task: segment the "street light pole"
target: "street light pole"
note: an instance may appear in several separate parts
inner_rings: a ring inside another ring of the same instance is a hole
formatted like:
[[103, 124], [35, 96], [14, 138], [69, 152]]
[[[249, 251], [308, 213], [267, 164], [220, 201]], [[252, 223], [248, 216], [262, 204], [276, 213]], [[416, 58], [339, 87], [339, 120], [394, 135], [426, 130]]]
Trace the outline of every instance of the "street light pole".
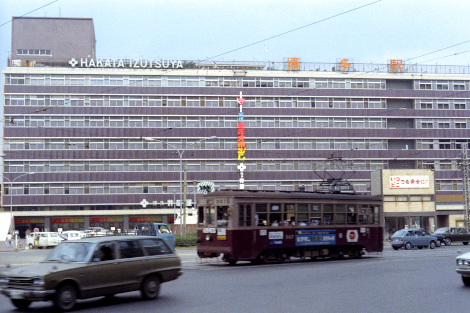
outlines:
[[[13, 210], [13, 192], [12, 194], [13, 187], [13, 183], [18, 179], [24, 176], [32, 174], [36, 174], [33, 172], [30, 172], [19, 175], [12, 180], [8, 178], [9, 177], [3, 175], [3, 178], [7, 180], [8, 181], [10, 186], [9, 190], [10, 198], [10, 233], [13, 237], [14, 235], [14, 231], [15, 231], [14, 227]], [[15, 246], [16, 244], [16, 239], [15, 241]]]
[[[173, 144], [167, 143], [166, 144], [174, 149], [178, 153], [179, 159], [179, 178], [180, 200], [180, 235], [183, 236], [183, 214], [187, 214], [185, 209], [183, 213], [183, 209], [184, 205], [183, 200], [183, 155], [186, 150], [197, 143], [202, 142], [208, 140], [216, 139], [218, 136], [210, 136], [212, 137], [203, 138], [189, 144], [184, 147], [184, 149], [180, 149]], [[144, 137], [143, 140], [147, 141], [160, 142], [164, 141], [157, 139], [148, 137]], [[184, 224], [184, 229], [186, 226]], [[185, 230], [184, 233], [185, 236]]]

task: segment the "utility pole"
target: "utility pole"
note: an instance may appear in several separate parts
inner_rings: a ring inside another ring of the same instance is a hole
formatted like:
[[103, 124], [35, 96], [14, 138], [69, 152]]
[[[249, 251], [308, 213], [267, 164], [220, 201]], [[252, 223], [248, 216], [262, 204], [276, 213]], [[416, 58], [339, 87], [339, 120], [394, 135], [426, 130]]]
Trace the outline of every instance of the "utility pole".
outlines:
[[466, 144], [468, 143], [462, 144], [462, 150], [461, 154], [462, 160], [463, 182], [464, 192], [464, 200], [465, 222], [465, 228], [468, 230], [470, 227], [470, 202], [469, 204], [470, 198], [469, 191], [470, 189], [469, 182], [468, 161], [467, 156], [468, 144]]
[[184, 167], [184, 172], [183, 197], [183, 233], [182, 233], [185, 238], [187, 231], [186, 233], [187, 219], [186, 221], [187, 211], [186, 201], [187, 199], [187, 168], [186, 163]]

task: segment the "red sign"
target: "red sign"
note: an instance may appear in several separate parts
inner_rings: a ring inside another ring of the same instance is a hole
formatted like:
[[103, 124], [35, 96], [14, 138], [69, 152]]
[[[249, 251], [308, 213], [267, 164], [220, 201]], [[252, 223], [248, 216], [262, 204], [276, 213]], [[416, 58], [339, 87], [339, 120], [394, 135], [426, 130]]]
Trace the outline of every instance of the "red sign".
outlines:
[[242, 105], [245, 103], [246, 99], [244, 98], [239, 98], [238, 97], [237, 102]]
[[354, 232], [350, 232], [349, 234], [349, 238], [352, 240], [354, 240], [356, 237], [356, 233]]

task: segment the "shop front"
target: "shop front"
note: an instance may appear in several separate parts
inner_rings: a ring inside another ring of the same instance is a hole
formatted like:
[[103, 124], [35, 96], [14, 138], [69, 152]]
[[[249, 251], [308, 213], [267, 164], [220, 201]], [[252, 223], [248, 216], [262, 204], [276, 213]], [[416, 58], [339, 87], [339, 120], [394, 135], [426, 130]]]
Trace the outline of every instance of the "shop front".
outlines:
[[18, 230], [20, 238], [25, 238], [25, 234], [29, 231], [29, 232], [38, 231], [48, 231], [50, 230], [46, 228], [45, 218], [16, 218], [14, 219], [15, 225], [15, 230]]
[[70, 217], [68, 218], [51, 218], [51, 230], [57, 232], [60, 228], [62, 231], [75, 230], [84, 230], [85, 228], [85, 218], [83, 217]]
[[125, 224], [125, 218], [122, 216], [116, 216], [112, 217], [90, 217], [89, 227], [99, 227], [103, 228], [107, 230], [114, 230], [116, 231], [121, 230], [121, 232], [127, 232], [128, 229]]

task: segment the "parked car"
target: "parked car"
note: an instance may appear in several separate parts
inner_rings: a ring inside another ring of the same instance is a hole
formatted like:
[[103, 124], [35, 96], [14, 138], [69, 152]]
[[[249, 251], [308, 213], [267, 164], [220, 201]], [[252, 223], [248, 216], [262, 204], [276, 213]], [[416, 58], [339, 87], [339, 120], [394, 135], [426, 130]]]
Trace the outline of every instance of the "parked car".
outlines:
[[461, 274], [462, 280], [464, 285], [466, 286], [470, 286], [470, 252], [468, 252], [457, 256], [456, 261], [457, 268], [456, 271], [457, 273]]
[[33, 232], [26, 236], [26, 245], [29, 249], [40, 248], [46, 248], [55, 246], [61, 243], [63, 240], [59, 235], [57, 232]]
[[391, 240], [391, 244], [394, 250], [397, 250], [403, 247], [408, 250], [414, 247], [418, 247], [420, 250], [424, 247], [428, 247], [432, 249], [436, 248], [438, 239], [434, 236], [425, 234], [419, 229], [403, 229], [397, 231], [392, 235]]
[[59, 232], [59, 236], [65, 240], [77, 240], [82, 238], [81, 233], [78, 231], [64, 231], [60, 233]]
[[54, 304], [59, 310], [66, 311], [73, 309], [77, 299], [82, 299], [101, 296], [111, 296], [118, 293], [140, 290], [144, 299], [154, 299], [158, 297], [161, 283], [177, 279], [182, 274], [180, 259], [162, 238], [146, 236], [97, 236], [70, 241], [66, 241], [54, 248], [42, 263], [14, 268], [8, 268], [0, 274], [0, 292], [10, 298], [13, 304], [20, 309], [26, 309], [34, 301], [43, 301], [52, 300]]
[[438, 240], [436, 242], [436, 246], [438, 247], [442, 246], [441, 245], [444, 241], [444, 236], [442, 235], [436, 234], [432, 234], [427, 230], [424, 228], [418, 228], [426, 235], [428, 235], [436, 237]]
[[467, 246], [470, 241], [470, 232], [468, 232], [465, 228], [457, 227], [445, 227], [437, 229], [433, 235], [439, 235], [444, 237], [443, 241], [445, 245], [449, 245], [453, 242], [462, 242], [465, 246], [466, 244]]
[[176, 248], [176, 238], [172, 233], [168, 225], [164, 223], [159, 223], [148, 222], [144, 223], [140, 223], [136, 225], [135, 230], [137, 235], [155, 236], [160, 237], [165, 239], [170, 246], [174, 249]]

